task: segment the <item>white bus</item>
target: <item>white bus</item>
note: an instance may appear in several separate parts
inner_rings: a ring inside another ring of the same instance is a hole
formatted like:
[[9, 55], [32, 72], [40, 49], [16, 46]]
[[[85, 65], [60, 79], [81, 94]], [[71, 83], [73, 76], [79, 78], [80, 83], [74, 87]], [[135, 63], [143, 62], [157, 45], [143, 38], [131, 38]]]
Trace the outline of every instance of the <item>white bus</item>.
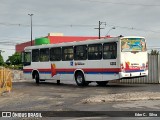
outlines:
[[23, 58], [24, 67], [23, 65], [24, 77], [27, 79], [35, 79], [36, 83], [38, 83], [43, 80], [56, 80], [59, 84], [61, 80], [72, 80], [76, 82], [78, 86], [85, 86], [92, 82], [97, 82], [98, 85], [106, 85], [110, 80], [114, 80], [127, 78], [142, 77], [148, 75], [148, 63], [146, 47], [146, 42], [144, 37], [134, 36], [130, 36], [126, 37], [117, 37], [93, 40], [89, 40], [76, 42], [72, 42], [53, 44], [33, 46], [26, 47], [24, 50]]

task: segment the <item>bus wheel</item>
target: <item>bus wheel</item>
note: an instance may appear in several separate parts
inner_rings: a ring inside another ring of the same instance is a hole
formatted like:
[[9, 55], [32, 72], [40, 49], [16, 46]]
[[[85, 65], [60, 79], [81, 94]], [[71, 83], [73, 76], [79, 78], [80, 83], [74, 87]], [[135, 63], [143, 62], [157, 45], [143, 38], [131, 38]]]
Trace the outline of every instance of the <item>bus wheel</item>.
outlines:
[[37, 73], [36, 72], [34, 77], [37, 85], [38, 84], [40, 83], [39, 74]]
[[100, 86], [106, 86], [108, 82], [109, 81], [96, 81], [96, 83]]
[[57, 80], [57, 85], [60, 85], [60, 80]]
[[78, 72], [75, 76], [75, 80], [78, 86], [87, 86], [89, 83], [90, 82], [86, 82], [84, 76], [82, 72]]

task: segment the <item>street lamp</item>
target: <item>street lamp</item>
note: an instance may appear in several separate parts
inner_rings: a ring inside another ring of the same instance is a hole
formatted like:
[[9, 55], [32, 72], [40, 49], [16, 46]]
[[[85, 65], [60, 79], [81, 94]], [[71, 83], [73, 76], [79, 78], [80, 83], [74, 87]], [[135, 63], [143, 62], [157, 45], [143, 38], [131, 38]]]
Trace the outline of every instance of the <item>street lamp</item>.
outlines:
[[27, 14], [30, 16], [31, 20], [31, 47], [32, 45], [32, 18], [33, 14]]
[[105, 36], [108, 36], [108, 33], [113, 29], [117, 29], [114, 27], [112, 27], [107, 33]]

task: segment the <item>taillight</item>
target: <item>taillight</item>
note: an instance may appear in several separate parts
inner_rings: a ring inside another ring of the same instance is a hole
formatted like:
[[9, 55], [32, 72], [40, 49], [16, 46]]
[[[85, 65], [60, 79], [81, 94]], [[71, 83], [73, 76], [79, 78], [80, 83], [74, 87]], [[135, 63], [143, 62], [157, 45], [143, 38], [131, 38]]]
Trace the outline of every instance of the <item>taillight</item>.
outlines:
[[121, 67], [121, 71], [124, 71], [124, 66], [122, 62]]

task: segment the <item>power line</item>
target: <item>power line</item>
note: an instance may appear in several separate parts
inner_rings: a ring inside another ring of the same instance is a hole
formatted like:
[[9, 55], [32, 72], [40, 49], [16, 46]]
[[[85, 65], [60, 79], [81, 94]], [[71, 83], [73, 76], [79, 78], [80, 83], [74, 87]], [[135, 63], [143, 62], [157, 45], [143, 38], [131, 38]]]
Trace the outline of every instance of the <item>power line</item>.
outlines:
[[142, 31], [147, 32], [158, 33], [159, 35], [160, 31], [148, 30], [139, 28], [131, 27], [121, 26], [117, 25], [113, 25], [107, 24], [107, 26], [119, 28], [133, 30]]
[[0, 45], [5, 44], [10, 45], [8, 44], [14, 45], [18, 44], [22, 42], [25, 42], [27, 40], [23, 41], [14, 41], [11, 39], [5, 39], [4, 41], [4, 39], [0, 41]]
[[147, 48], [147, 50], [160, 50], [160, 48]]
[[150, 47], [160, 47], [160, 46], [147, 46]]
[[156, 31], [152, 30], [143, 29], [132, 27], [128, 27], [116, 26], [112, 25], [112, 27], [124, 29], [133, 30], [137, 31], [150, 32], [158, 34], [160, 34], [160, 31]]
[[2, 50], [16, 50], [13, 48], [14, 49], [10, 48], [0, 48]]
[[154, 4], [149, 4], [151, 5], [147, 4], [143, 4], [133, 3], [119, 2], [110, 2], [104, 1], [90, 0], [81, 0], [79, 1], [90, 2], [95, 2], [102, 3], [111, 4], [124, 5], [138, 6], [149, 7], [160, 7], [160, 5]]
[[[64, 25], [40, 25], [36, 24], [38, 25], [32, 25], [35, 27], [94, 27], [98, 25], [90, 25], [92, 24], [88, 25], [80, 24], [74, 25], [76, 24]], [[135, 30], [149, 32], [158, 33], [159, 35], [160, 31], [149, 30], [143, 29], [132, 27], [128, 27], [115, 25], [105, 24], [108, 26], [112, 26], [113, 27], [126, 29]], [[5, 23], [2, 24], [5, 25], [9, 25], [7, 26], [12, 25], [25, 27], [29, 27], [29, 25], [19, 24]], [[1, 22], [0, 25], [2, 25]]]
[[28, 39], [26, 39], [22, 41], [23, 40], [11, 39], [0, 39], [0, 43], [8, 43], [6, 42], [10, 43], [14, 43], [25, 42], [26, 40], [30, 40]]
[[16, 37], [10, 37], [6, 36], [8, 37], [0, 37], [0, 38], [4, 40], [5, 39], [10, 39], [8, 40], [13, 39], [17, 39], [15, 40], [20, 39], [24, 39], [25, 40], [30, 38], [28, 38]]
[[9, 26], [25, 26], [26, 27], [30, 25], [27, 25], [19, 24], [11, 23], [0, 23], [0, 25]]
[[7, 46], [5, 45], [10, 46], [14, 46], [18, 44], [7, 43], [9, 44], [0, 44], [3, 46]]
[[[89, 27], [98, 26], [96, 25], [90, 25], [78, 24], [74, 25], [76, 24], [65, 25], [61, 24], [63, 25], [49, 25], [45, 24], [47, 25], [33, 24], [34, 27]], [[13, 26], [26, 27], [30, 27], [30, 25], [26, 24], [22, 24], [8, 23], [0, 23], [0, 25], [9, 26]]]

